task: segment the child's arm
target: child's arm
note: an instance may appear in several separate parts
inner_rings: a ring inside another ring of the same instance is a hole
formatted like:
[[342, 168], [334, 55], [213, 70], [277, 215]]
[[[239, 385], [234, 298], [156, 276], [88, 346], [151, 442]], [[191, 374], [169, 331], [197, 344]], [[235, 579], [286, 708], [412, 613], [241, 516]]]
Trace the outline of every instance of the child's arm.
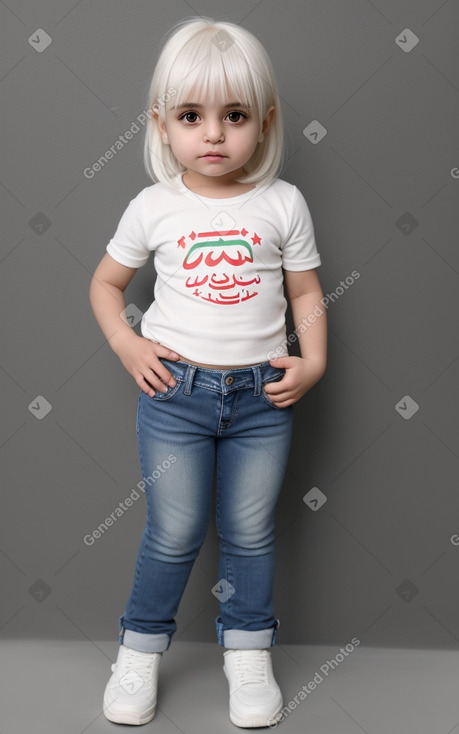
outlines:
[[95, 272], [90, 285], [90, 302], [99, 325], [113, 351], [117, 354], [126, 370], [133, 376], [138, 386], [152, 398], [156, 391], [165, 392], [164, 382], [172, 387], [176, 384], [175, 379], [157, 357], [162, 357], [174, 361], [179, 359], [179, 355], [167, 348], [148, 339], [139, 336], [132, 330], [122, 312], [126, 307], [124, 291], [136, 272], [136, 268], [129, 268], [116, 262], [109, 254], [105, 254]]
[[316, 269], [298, 272], [284, 271], [284, 280], [292, 311], [294, 323], [300, 346], [301, 358], [292, 356], [278, 358], [270, 361], [273, 366], [287, 369], [284, 377], [278, 382], [267, 383], [264, 388], [270, 399], [280, 408], [293, 404], [321, 378], [326, 368], [327, 336], [327, 324], [325, 307], [320, 303], [323, 294], [316, 271]]

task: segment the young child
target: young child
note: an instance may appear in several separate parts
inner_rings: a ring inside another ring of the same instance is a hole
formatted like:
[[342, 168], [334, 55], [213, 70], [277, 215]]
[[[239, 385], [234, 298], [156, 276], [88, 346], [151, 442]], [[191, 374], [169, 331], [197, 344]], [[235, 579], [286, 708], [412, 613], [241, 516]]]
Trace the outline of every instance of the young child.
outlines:
[[[151, 82], [145, 152], [146, 168], [156, 184], [146, 187], [130, 202], [91, 281], [90, 298], [97, 321], [115, 353], [140, 388], [137, 417], [138, 446], [147, 504], [146, 526], [140, 544], [132, 589], [124, 614], [119, 619], [119, 652], [104, 694], [104, 715], [113, 722], [138, 725], [150, 721], [155, 714], [159, 663], [176, 629], [175, 616], [194, 562], [206, 537], [215, 465], [216, 469], [216, 519], [219, 541], [218, 580], [212, 591], [218, 597], [220, 614], [216, 619], [217, 643], [225, 648], [223, 668], [229, 683], [231, 722], [240, 727], [263, 727], [275, 722], [282, 708], [282, 696], [273, 674], [270, 647], [274, 646], [279, 620], [273, 616], [274, 514], [287, 463], [291, 436], [293, 404], [321, 378], [326, 364], [326, 319], [324, 309], [316, 310], [323, 295], [315, 269], [320, 264], [309, 209], [298, 188], [278, 178], [283, 155], [283, 136], [279, 99], [271, 63], [263, 47], [248, 31], [234, 24], [194, 18], [175, 26], [163, 47]], [[144, 266], [153, 250], [157, 276], [153, 303], [143, 316], [140, 337], [130, 328], [123, 313], [126, 306], [123, 293], [138, 268]], [[288, 356], [283, 284], [289, 297], [302, 357]]]

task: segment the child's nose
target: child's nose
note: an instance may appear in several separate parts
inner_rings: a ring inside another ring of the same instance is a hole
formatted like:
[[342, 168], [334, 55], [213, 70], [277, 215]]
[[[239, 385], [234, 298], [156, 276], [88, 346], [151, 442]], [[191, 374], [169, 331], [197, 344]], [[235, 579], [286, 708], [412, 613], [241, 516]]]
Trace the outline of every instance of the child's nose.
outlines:
[[205, 127], [204, 136], [206, 140], [213, 141], [217, 141], [223, 137], [223, 128], [221, 123], [218, 119], [213, 121], [208, 121]]

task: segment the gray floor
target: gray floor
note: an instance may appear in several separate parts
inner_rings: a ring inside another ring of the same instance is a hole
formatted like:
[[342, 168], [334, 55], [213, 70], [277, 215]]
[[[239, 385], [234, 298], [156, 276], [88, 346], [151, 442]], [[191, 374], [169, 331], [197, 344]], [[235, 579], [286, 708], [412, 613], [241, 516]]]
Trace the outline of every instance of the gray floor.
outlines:
[[[242, 731], [229, 722], [227, 682], [222, 669], [222, 649], [215, 644], [190, 643], [175, 641], [161, 662], [158, 708], [155, 719], [142, 727], [128, 727], [107, 722], [102, 712], [102, 694], [117, 652], [117, 642], [21, 641], [5, 640], [0, 643], [0, 734], [94, 734], [122, 731], [149, 731], [164, 734], [215, 734]], [[337, 647], [277, 645], [272, 650], [275, 674], [283, 692], [287, 712], [278, 728], [283, 734], [362, 734], [459, 734], [459, 651], [385, 649], [358, 647], [342, 660]]]

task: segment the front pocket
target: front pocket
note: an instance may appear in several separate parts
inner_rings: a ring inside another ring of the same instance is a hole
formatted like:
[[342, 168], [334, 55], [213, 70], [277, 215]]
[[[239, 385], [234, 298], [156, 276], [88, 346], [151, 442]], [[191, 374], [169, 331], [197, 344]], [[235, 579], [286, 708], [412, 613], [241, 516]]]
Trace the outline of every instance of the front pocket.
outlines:
[[154, 396], [150, 399], [158, 401], [163, 401], [168, 400], [174, 396], [180, 388], [182, 384], [182, 381], [177, 380], [175, 386], [171, 387], [167, 384], [167, 393], [156, 391]]
[[283, 373], [273, 379], [266, 381], [262, 386], [262, 395], [266, 403], [271, 407], [277, 410], [281, 410], [283, 409], [278, 407], [280, 406], [275, 405], [272, 401], [268, 396], [264, 389], [264, 385], [269, 384], [272, 382], [279, 382], [283, 378], [285, 374], [285, 370], [284, 369]]

